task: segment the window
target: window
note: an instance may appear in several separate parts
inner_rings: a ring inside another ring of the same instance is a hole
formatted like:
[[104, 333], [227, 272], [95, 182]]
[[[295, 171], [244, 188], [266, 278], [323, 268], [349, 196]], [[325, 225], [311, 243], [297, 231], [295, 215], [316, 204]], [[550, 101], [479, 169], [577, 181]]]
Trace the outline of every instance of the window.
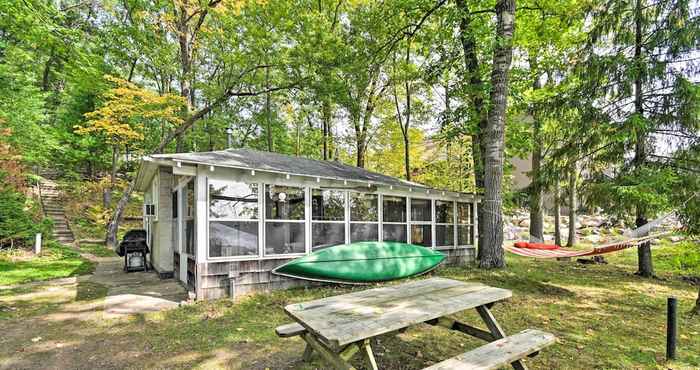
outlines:
[[209, 184], [209, 257], [226, 257], [259, 255], [258, 248], [259, 199], [258, 184], [239, 182], [211, 180]]
[[435, 200], [436, 222], [436, 247], [441, 248], [450, 248], [454, 247], [454, 222], [455, 224], [454, 215], [454, 202], [450, 201], [445, 201]]
[[378, 241], [378, 194], [373, 194], [351, 192], [349, 195], [350, 217], [350, 238], [351, 242], [368, 241]]
[[411, 198], [411, 243], [430, 248], [432, 247], [432, 201], [428, 199], [415, 199]]
[[458, 237], [457, 244], [461, 246], [468, 245], [474, 245], [473, 238], [474, 234], [473, 223], [473, 203], [461, 203], [457, 202], [457, 225]]
[[336, 190], [330, 190], [312, 189], [312, 249], [316, 250], [336, 245], [345, 243], [345, 192]]
[[384, 196], [382, 204], [382, 233], [383, 241], [407, 242], [407, 226], [406, 203], [406, 197]]
[[273, 185], [265, 185], [265, 255], [303, 253], [306, 251], [305, 244], [305, 192], [304, 188]]

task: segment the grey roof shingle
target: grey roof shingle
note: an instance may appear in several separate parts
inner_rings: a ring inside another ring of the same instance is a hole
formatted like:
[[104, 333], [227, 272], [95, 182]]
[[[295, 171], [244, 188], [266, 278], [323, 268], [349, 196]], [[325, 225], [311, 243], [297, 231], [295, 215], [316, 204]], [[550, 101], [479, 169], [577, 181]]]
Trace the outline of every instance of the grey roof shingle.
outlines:
[[151, 157], [159, 159], [167, 159], [182, 162], [265, 171], [271, 171], [286, 174], [301, 175], [352, 181], [365, 181], [377, 184], [429, 188], [420, 184], [365, 170], [365, 169], [344, 164], [334, 161], [324, 161], [248, 149], [229, 149], [220, 151], [186, 153], [164, 154], [152, 155]]

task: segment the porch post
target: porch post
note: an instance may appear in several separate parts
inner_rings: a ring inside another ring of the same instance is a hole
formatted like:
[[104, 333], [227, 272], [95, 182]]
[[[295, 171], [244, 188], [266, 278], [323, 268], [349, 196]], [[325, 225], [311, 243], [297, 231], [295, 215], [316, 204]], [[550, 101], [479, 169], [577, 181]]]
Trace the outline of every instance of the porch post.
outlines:
[[195, 224], [195, 251], [196, 275], [195, 292], [197, 299], [204, 299], [203, 282], [203, 277], [206, 269], [208, 238], [208, 220], [207, 177], [206, 168], [198, 165], [197, 174], [195, 181], [195, 216], [194, 220]]

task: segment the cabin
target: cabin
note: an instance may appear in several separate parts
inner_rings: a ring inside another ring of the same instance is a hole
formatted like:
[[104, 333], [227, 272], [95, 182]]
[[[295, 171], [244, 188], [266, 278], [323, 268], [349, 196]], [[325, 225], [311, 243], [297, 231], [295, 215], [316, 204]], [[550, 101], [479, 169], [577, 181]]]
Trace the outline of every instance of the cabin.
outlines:
[[474, 261], [477, 236], [476, 216], [479, 198], [473, 194], [434, 189], [422, 185], [333, 161], [323, 161], [247, 149], [230, 149], [219, 151], [152, 155], [143, 158], [137, 175], [136, 190], [144, 193], [144, 224], [151, 249], [151, 264], [162, 278], [174, 278], [182, 282], [197, 299], [236, 297], [253, 292], [307, 285], [312, 282], [275, 275], [270, 272], [281, 264], [320, 249], [335, 245], [363, 241], [395, 241], [406, 242], [440, 250], [447, 254], [446, 263], [456, 265]]

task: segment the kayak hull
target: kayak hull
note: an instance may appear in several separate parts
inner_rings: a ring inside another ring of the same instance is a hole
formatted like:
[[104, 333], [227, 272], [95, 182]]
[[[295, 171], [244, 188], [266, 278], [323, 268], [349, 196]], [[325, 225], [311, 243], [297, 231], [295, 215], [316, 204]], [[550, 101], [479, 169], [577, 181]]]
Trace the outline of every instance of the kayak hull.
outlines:
[[359, 284], [400, 279], [425, 273], [435, 268], [446, 258], [444, 254], [421, 246], [403, 243], [391, 242], [361, 242], [330, 247], [291, 261], [273, 270], [275, 274], [309, 280]]

